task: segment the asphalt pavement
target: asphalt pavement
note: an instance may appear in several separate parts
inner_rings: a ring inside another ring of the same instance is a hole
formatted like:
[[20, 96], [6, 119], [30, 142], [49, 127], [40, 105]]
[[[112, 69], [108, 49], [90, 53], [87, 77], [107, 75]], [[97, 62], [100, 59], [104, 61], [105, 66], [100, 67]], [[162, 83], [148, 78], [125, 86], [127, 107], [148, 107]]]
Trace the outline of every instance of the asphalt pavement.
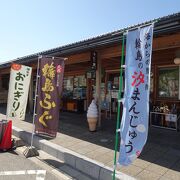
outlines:
[[58, 171], [53, 167], [49, 164], [42, 161], [42, 156], [38, 157], [26, 158], [25, 157], [22, 152], [24, 151], [25, 147], [20, 147], [22, 148], [17, 148], [16, 150], [7, 152], [1, 152], [0, 155], [0, 180], [65, 180], [71, 179], [73, 178], [66, 174]]
[[29, 159], [27, 159], [20, 153], [16, 150], [17, 151], [13, 151], [0, 153], [0, 180], [43, 180], [49, 180], [49, 179], [53, 180], [57, 180], [59, 179], [58, 175], [57, 177], [53, 174], [47, 169], [43, 168], [39, 165], [36, 164], [36, 163]]
[[40, 150], [39, 151], [39, 156], [35, 157], [26, 158], [23, 153], [27, 147], [25, 146], [21, 146], [23, 147], [19, 147], [15, 150], [6, 152], [0, 152], [0, 180], [94, 180], [81, 172], [69, 166], [63, 162], [56, 158]]

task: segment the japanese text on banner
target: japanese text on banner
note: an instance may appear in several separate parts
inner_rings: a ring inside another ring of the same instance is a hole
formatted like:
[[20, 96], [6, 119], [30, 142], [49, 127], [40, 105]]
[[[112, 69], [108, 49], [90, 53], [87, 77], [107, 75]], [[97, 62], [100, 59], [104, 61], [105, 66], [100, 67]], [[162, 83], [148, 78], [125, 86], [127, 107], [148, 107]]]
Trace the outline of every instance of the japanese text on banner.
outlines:
[[136, 158], [140, 155], [145, 144], [147, 139], [148, 127], [149, 105], [149, 91], [150, 77], [151, 57], [152, 45], [153, 29], [153, 25], [142, 28], [136, 30], [128, 32], [127, 36], [126, 53], [126, 59], [125, 80], [125, 92], [124, 96], [125, 100], [124, 103], [123, 114], [120, 131], [121, 133], [121, 143], [120, 148], [119, 163], [122, 165], [129, 165]]

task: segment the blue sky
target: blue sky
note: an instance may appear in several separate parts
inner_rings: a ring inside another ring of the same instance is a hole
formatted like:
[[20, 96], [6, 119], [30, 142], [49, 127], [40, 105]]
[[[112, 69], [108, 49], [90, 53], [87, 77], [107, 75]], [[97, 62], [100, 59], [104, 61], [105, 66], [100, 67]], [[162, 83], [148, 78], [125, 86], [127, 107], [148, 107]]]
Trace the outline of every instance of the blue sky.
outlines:
[[0, 62], [8, 61], [27, 55], [78, 41], [89, 38], [109, 32], [154, 19], [160, 17], [179, 12], [180, 10], [180, 0], [153, 0], [149, 1], [145, 0], [128, 0], [124, 1], [120, 0], [28, 0], [0, 0]]

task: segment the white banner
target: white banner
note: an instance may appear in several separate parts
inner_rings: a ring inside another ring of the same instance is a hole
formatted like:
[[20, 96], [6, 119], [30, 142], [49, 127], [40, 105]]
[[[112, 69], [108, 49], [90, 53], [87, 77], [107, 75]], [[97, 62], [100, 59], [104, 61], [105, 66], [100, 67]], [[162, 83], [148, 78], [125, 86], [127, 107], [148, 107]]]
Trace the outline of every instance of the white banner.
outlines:
[[120, 151], [119, 158], [119, 164], [128, 166], [127, 165], [131, 164], [133, 160], [137, 158], [141, 153], [147, 139], [148, 129], [149, 107], [149, 98], [150, 80], [151, 58], [152, 47], [153, 31], [153, 25], [152, 25], [134, 30], [127, 33], [126, 53], [125, 70], [125, 89], [123, 109], [123, 114], [120, 131], [121, 135]]
[[15, 119], [24, 120], [25, 118], [26, 108], [27, 104], [28, 94], [31, 76], [32, 68], [27, 66], [16, 64], [12, 64], [11, 69], [9, 86], [8, 99], [6, 117], [7, 115], [7, 119]]

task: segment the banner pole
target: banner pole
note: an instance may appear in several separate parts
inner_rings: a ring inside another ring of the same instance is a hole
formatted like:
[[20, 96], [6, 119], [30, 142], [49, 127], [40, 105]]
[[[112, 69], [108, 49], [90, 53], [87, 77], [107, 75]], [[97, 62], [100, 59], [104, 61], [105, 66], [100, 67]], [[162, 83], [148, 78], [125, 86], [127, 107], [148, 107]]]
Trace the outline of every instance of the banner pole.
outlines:
[[39, 59], [42, 57], [38, 57], [37, 71], [36, 76], [36, 81], [35, 94], [34, 103], [33, 118], [33, 126], [32, 130], [31, 143], [31, 148], [33, 144], [34, 135], [35, 127], [35, 121], [36, 111], [36, 107], [37, 95], [38, 97], [37, 92], [38, 85], [39, 75]]
[[122, 67], [124, 63], [124, 46], [125, 36], [123, 32], [122, 47], [121, 59], [120, 66], [120, 72], [119, 85], [118, 100], [118, 111], [117, 118], [116, 129], [115, 144], [114, 162], [113, 173], [113, 180], [115, 180], [116, 168], [116, 161], [117, 155], [118, 145], [119, 137], [118, 139], [118, 134], [120, 126], [120, 111], [121, 113], [120, 106], [120, 101], [122, 97], [121, 96], [123, 84], [122, 85], [123, 75], [123, 67]]
[[43, 57], [41, 56], [39, 57], [38, 58], [37, 68], [36, 81], [35, 94], [34, 103], [33, 118], [33, 126], [32, 130], [31, 143], [30, 147], [26, 148], [24, 152], [25, 153], [23, 153], [26, 158], [36, 156], [40, 155], [39, 154], [39, 153], [35, 147], [33, 147], [33, 143], [35, 128], [35, 123], [36, 109], [36, 105], [37, 95], [38, 97], [37, 92], [38, 87], [39, 73], [39, 59]]

